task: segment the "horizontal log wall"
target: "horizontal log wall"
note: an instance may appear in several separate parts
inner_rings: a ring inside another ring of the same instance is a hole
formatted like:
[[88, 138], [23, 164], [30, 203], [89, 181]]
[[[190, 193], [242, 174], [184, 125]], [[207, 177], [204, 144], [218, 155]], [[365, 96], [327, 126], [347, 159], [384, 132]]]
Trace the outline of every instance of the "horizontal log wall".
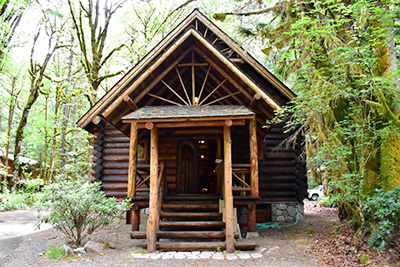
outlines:
[[276, 125], [270, 129], [264, 139], [265, 151], [265, 155], [264, 159], [259, 161], [259, 191], [263, 203], [284, 202], [286, 203], [302, 201], [307, 189], [307, 183], [305, 163], [301, 156], [302, 149], [300, 137], [299, 137], [295, 146], [285, 147], [287, 146], [281, 144], [290, 135], [286, 133], [285, 134], [282, 125]]
[[[98, 127], [95, 134], [96, 138], [94, 146], [94, 152], [92, 172], [93, 180], [102, 182], [102, 189], [108, 197], [115, 197], [118, 199], [124, 199], [127, 195], [128, 175], [129, 153], [129, 138], [122, 133], [109, 123]], [[138, 162], [138, 172], [142, 174], [143, 178], [148, 176], [149, 164], [146, 162]], [[143, 185], [137, 194], [138, 195], [147, 194], [146, 190], [147, 186]]]

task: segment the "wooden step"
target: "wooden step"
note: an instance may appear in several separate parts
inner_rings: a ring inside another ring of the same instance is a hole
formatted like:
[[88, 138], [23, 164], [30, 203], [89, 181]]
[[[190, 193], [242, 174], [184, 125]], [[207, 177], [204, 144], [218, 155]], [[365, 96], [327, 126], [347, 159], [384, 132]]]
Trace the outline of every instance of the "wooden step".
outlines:
[[221, 221], [160, 221], [159, 225], [161, 229], [162, 228], [184, 229], [191, 228], [197, 229], [200, 228], [209, 228], [216, 229], [214, 228], [220, 229], [225, 226], [225, 223]]
[[206, 211], [218, 210], [219, 208], [219, 204], [211, 203], [207, 203], [207, 205], [203, 204], [181, 203], [183, 204], [177, 203], [166, 203], [162, 204], [162, 209], [165, 210], [186, 210], [197, 211], [208, 210]]
[[[225, 242], [156, 242], [156, 250], [167, 250], [182, 251], [205, 250], [218, 250], [216, 249], [225, 250], [226, 248]], [[237, 241], [235, 244], [235, 250], [254, 250], [256, 247], [256, 243], [253, 241]], [[142, 246], [145, 249], [147, 249], [147, 243], [143, 243]]]
[[190, 218], [194, 219], [203, 218], [208, 218], [221, 219], [222, 217], [222, 213], [216, 212], [169, 212], [161, 211], [160, 214], [160, 218]]
[[225, 237], [225, 232], [223, 231], [160, 231], [158, 232], [157, 233], [157, 237], [161, 238], [174, 239], [224, 239]]
[[[204, 250], [217, 250], [218, 248], [223, 249], [226, 247], [225, 242], [157, 242], [156, 245], [156, 249], [159, 250], [164, 250], [183, 251]], [[147, 250], [147, 243], [143, 244], [143, 248]]]
[[[158, 238], [179, 239], [225, 239], [225, 231], [159, 231], [157, 232], [157, 236]], [[146, 239], [146, 232], [144, 231], [134, 231], [130, 233], [131, 239]], [[239, 237], [238, 233], [235, 233], [235, 238]]]

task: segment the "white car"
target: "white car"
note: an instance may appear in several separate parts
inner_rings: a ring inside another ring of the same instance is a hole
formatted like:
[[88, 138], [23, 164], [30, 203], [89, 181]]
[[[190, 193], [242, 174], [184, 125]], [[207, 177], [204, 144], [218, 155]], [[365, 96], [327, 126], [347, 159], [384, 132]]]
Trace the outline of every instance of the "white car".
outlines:
[[307, 190], [308, 194], [308, 199], [315, 201], [319, 199], [317, 198], [324, 197], [323, 186], [324, 185], [320, 185], [312, 189], [309, 189]]

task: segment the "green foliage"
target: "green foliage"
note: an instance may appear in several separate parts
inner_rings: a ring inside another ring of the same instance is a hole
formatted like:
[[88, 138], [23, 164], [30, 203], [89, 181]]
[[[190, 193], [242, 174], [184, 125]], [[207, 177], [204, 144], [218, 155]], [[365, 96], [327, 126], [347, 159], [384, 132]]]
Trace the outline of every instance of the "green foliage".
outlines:
[[377, 246], [380, 251], [388, 247], [394, 247], [400, 253], [400, 187], [397, 187], [393, 190], [385, 192], [383, 190], [377, 189], [374, 195], [366, 200], [364, 204], [363, 210], [368, 221], [367, 227], [364, 232], [371, 232], [368, 242], [369, 247]]
[[52, 259], [59, 260], [66, 257], [67, 258], [72, 258], [73, 256], [69, 254], [65, 255], [65, 253], [61, 248], [62, 245], [60, 245], [57, 247], [49, 246], [45, 255], [47, 258]]
[[125, 211], [129, 209], [129, 205], [127, 201], [123, 201], [118, 204], [114, 198], [106, 198], [104, 194], [100, 189], [100, 184], [96, 183], [90, 184], [79, 181], [65, 181], [49, 185], [45, 189], [45, 194], [39, 205], [40, 210], [49, 210], [49, 214], [40, 214], [40, 223], [51, 223], [55, 229], [63, 233], [77, 246], [81, 245], [82, 240], [95, 231], [111, 223], [114, 218], [122, 215]]
[[34, 207], [34, 206], [36, 202], [42, 195], [41, 193], [31, 192], [26, 192], [20, 191], [22, 192], [11, 193], [9, 189], [8, 185], [6, 181], [2, 181], [1, 183], [2, 193], [0, 193], [0, 212], [22, 209], [28, 209]]
[[41, 192], [45, 184], [45, 180], [44, 180], [40, 178], [36, 178], [32, 179], [29, 179], [23, 180], [19, 182], [19, 187], [20, 187], [22, 192], [29, 193], [36, 193]]

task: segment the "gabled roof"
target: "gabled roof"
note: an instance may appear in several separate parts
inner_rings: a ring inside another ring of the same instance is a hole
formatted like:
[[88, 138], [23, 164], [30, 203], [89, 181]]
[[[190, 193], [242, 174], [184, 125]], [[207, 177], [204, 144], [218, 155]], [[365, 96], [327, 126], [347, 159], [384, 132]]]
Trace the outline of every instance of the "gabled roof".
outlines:
[[[208, 104], [216, 102], [224, 104], [232, 104], [249, 106], [253, 104], [252, 98], [257, 96], [262, 99], [263, 104], [257, 107], [257, 112], [261, 114], [260, 125], [265, 118], [273, 117], [273, 111], [278, 109], [295, 96], [289, 89], [200, 12], [196, 9], [187, 17], [131, 70], [78, 121], [77, 125], [90, 131], [94, 125], [92, 121], [98, 116], [103, 117], [124, 131], [121, 118], [132, 111], [129, 107], [136, 106], [136, 108], [153, 104], [157, 100], [159, 105], [172, 104], [197, 105], [195, 98], [199, 97], [207, 95]], [[188, 83], [192, 83], [192, 93], [186, 89]], [[212, 94], [214, 99], [210, 102]]]

